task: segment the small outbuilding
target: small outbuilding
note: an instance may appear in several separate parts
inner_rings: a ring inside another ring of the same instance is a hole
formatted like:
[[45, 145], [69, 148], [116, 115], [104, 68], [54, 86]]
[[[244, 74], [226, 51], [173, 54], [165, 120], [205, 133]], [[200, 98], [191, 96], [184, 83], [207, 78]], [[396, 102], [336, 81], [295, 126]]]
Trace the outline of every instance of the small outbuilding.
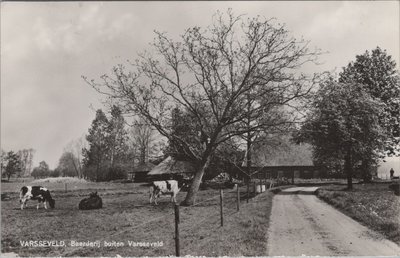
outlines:
[[136, 166], [129, 172], [128, 173], [128, 179], [130, 179], [135, 182], [146, 182], [148, 174], [156, 165], [153, 164], [149, 162], [145, 162], [147, 163], [140, 163]]
[[193, 163], [188, 161], [178, 160], [170, 156], [169, 156], [155, 167], [148, 173], [148, 177], [154, 180], [160, 180], [173, 179], [179, 177], [187, 179], [192, 178], [196, 171], [196, 167]]

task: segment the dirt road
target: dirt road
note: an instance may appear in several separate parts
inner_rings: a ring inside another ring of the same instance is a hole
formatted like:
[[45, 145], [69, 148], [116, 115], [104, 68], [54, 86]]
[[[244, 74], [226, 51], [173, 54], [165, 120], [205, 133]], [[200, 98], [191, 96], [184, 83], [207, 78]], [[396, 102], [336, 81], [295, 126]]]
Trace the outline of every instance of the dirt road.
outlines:
[[301, 187], [284, 190], [282, 194], [278, 194], [274, 197], [273, 202], [268, 239], [268, 256], [279, 256], [283, 255], [288, 256], [312, 255], [327, 256], [391, 256], [400, 255], [400, 247], [394, 243], [385, 239], [379, 234], [365, 227], [317, 198], [313, 193], [317, 188]]

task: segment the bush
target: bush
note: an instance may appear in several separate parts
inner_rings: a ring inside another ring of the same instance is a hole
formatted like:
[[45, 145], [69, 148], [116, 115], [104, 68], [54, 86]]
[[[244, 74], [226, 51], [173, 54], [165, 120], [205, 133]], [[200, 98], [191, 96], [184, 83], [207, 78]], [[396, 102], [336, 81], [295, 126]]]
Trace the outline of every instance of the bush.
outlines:
[[31, 174], [35, 179], [38, 178], [44, 178], [50, 176], [50, 171], [48, 171], [38, 168], [34, 168]]
[[53, 177], [59, 177], [60, 175], [60, 174], [59, 170], [52, 170], [54, 171], [50, 171], [50, 175], [48, 176]]
[[105, 181], [108, 181], [122, 179], [126, 179], [127, 177], [127, 172], [121, 167], [112, 167], [114, 168], [109, 168], [107, 173], [106, 176]]
[[83, 172], [85, 177], [86, 177], [91, 180], [99, 182], [104, 181], [108, 181], [121, 179], [125, 179], [127, 178], [127, 174], [126, 170], [122, 167], [118, 166], [111, 168], [99, 168], [98, 172], [96, 166], [87, 166], [89, 167], [85, 167]]
[[85, 166], [83, 170], [83, 173], [84, 177], [88, 179], [93, 181], [97, 181], [96, 168], [95, 166]]

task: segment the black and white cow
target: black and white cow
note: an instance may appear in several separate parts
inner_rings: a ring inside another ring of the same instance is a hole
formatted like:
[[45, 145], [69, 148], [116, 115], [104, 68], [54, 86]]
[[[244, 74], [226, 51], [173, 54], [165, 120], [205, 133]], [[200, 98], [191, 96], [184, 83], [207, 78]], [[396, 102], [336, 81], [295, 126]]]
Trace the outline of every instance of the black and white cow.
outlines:
[[38, 200], [37, 209], [39, 209], [39, 206], [42, 201], [46, 210], [47, 208], [46, 202], [48, 202], [51, 208], [55, 208], [55, 201], [52, 197], [49, 190], [43, 187], [39, 186], [23, 186], [20, 191], [20, 197], [21, 211], [25, 206], [26, 208], [26, 202], [29, 200]]
[[156, 205], [158, 205], [157, 200], [157, 198], [159, 198], [161, 194], [164, 195], [171, 195], [171, 202], [176, 202], [176, 196], [182, 188], [182, 187], [186, 185], [187, 184], [183, 181], [171, 180], [167, 180], [163, 181], [154, 181], [150, 187], [150, 202], [151, 204], [153, 199]]

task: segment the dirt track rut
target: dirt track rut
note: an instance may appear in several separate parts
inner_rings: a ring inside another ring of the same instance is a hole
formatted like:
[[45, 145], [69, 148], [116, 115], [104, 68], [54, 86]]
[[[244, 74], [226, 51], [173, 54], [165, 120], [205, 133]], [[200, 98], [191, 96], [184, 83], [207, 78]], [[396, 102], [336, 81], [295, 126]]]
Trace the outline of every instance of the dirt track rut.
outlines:
[[392, 242], [385, 239], [379, 234], [367, 228], [320, 200], [316, 196], [311, 194], [316, 188], [297, 188], [278, 194], [274, 197], [268, 239], [268, 256], [293, 256], [308, 255], [331, 256], [339, 255], [342, 256], [395, 256], [400, 255], [400, 246]]

